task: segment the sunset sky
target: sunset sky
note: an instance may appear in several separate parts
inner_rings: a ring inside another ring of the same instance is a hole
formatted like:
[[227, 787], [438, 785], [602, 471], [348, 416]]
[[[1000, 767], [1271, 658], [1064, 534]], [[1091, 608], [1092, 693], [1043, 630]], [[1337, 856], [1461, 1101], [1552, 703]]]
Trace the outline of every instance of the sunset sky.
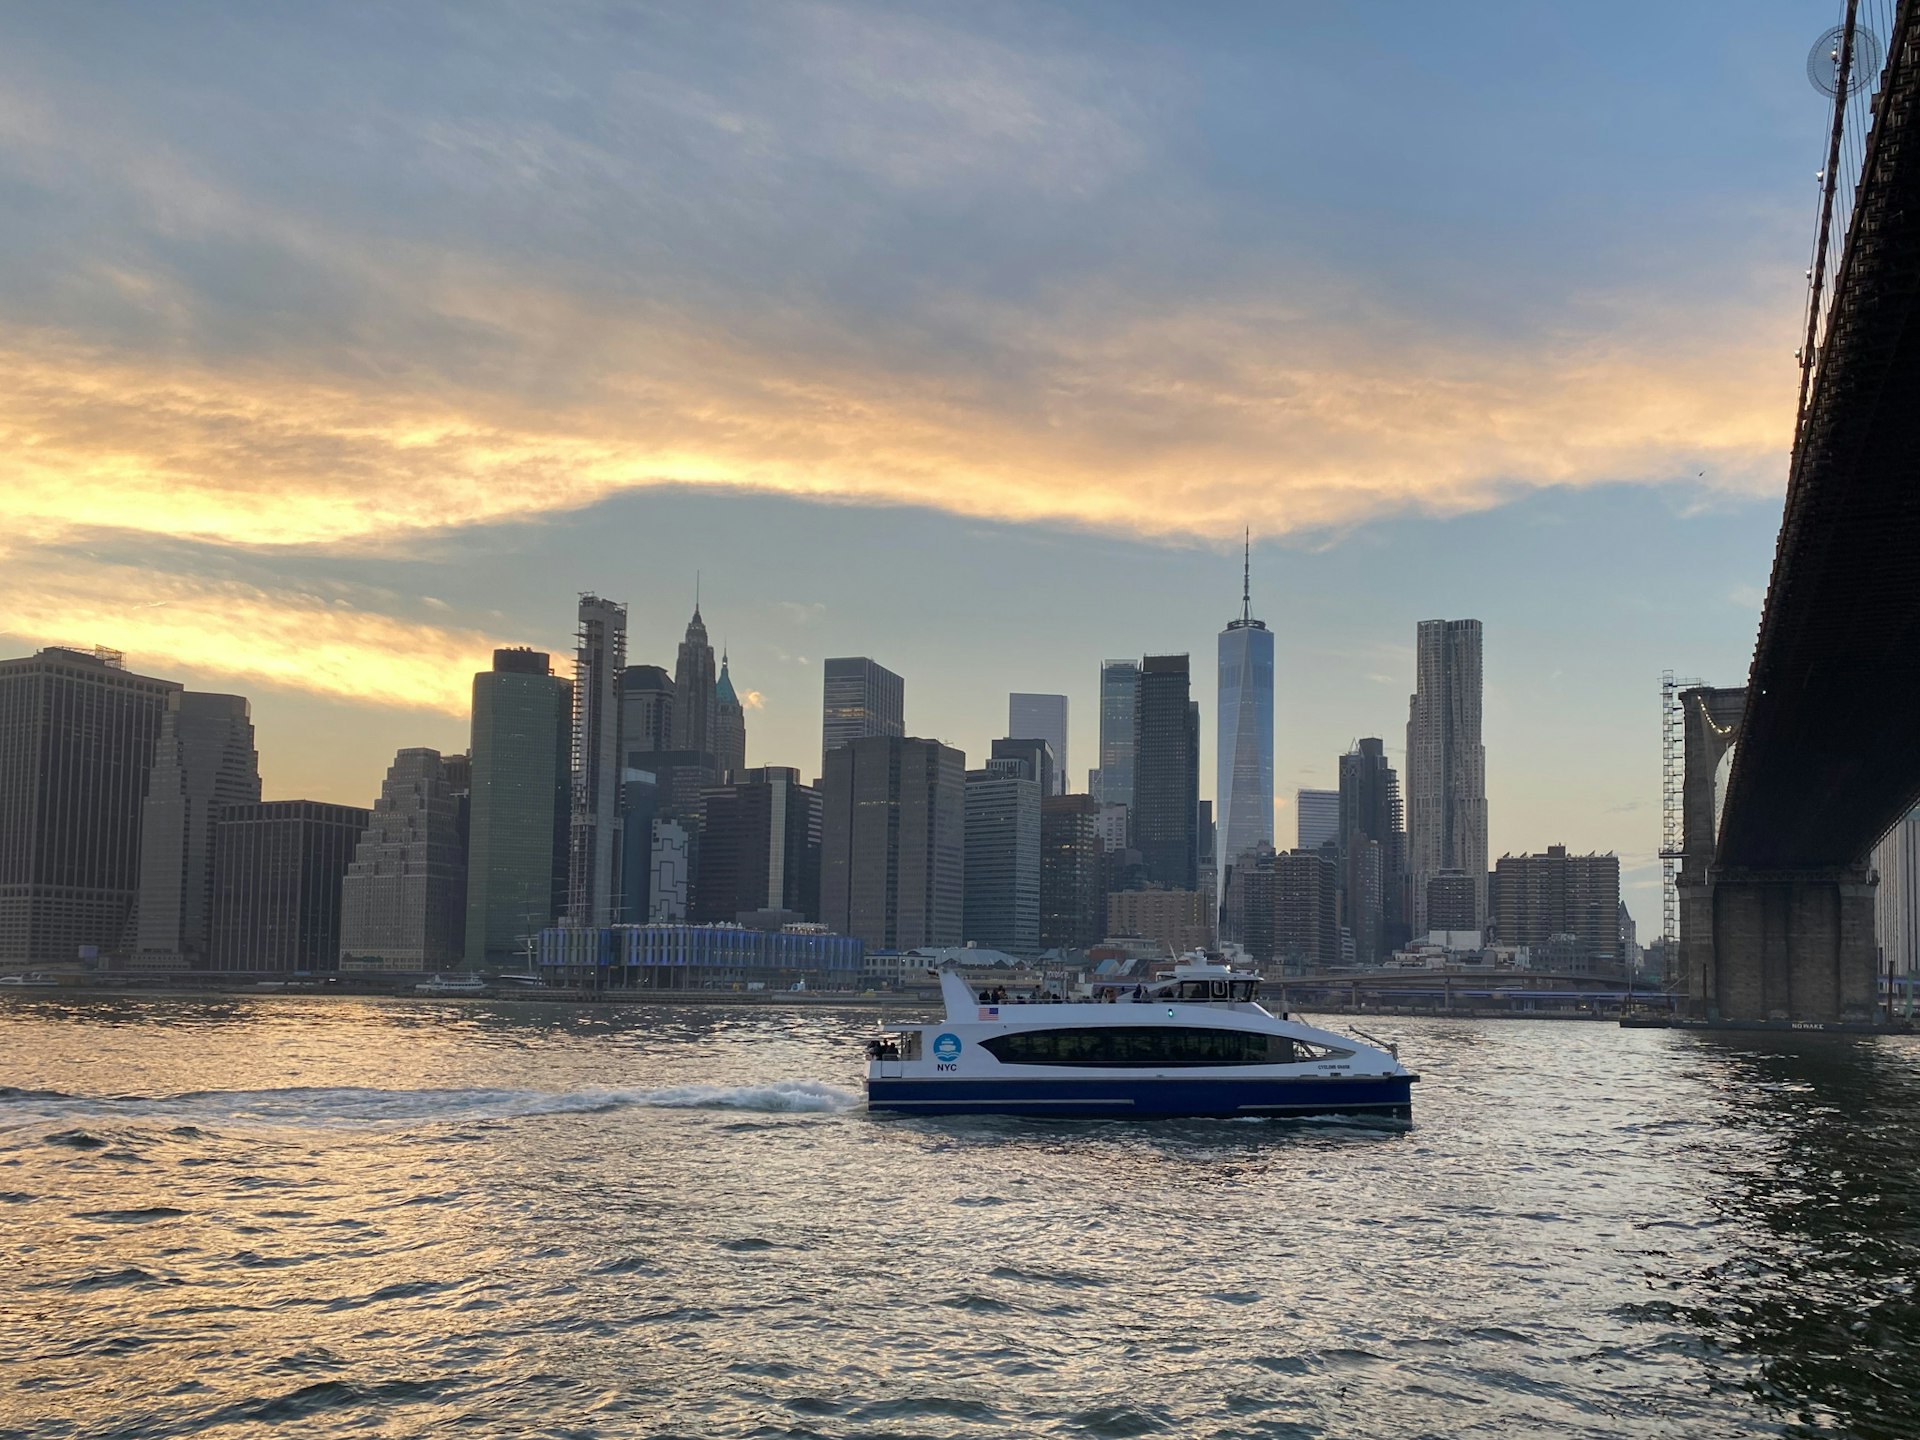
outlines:
[[1204, 714], [1203, 794], [1211, 794], [1214, 634], [1238, 609], [1240, 528], [1254, 533], [1254, 609], [1278, 632], [1278, 828], [1291, 837], [1295, 786], [1333, 784], [1336, 755], [1363, 734], [1403, 749], [1416, 620], [1482, 618], [1492, 851], [1616, 849], [1643, 939], [1658, 930], [1659, 671], [1743, 680], [1778, 524], [1825, 114], [1802, 69], [1831, 6], [1123, 4], [550, 4], [15, 6], [0, 23], [0, 654], [56, 642], [121, 648], [133, 669], [252, 696], [267, 794], [369, 803], [395, 747], [464, 748], [469, 678], [495, 644], [531, 643], [566, 659], [576, 591], [628, 601], [631, 660], [670, 665], [695, 594], [749, 704], [749, 761], [817, 767], [822, 657], [868, 653], [907, 677], [908, 727], [978, 754], [1004, 729], [1009, 689], [1068, 692], [1076, 786], [1094, 760], [1100, 658], [1191, 650]]

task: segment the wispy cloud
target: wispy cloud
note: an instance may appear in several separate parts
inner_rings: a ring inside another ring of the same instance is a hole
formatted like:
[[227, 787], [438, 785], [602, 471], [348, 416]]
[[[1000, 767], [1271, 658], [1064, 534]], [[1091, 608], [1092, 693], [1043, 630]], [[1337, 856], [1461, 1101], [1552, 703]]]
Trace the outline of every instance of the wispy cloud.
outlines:
[[209, 684], [266, 685], [369, 704], [465, 716], [470, 706], [472, 675], [488, 667], [492, 649], [505, 642], [476, 631], [415, 624], [358, 608], [342, 597], [155, 573], [139, 567], [63, 555], [56, 566], [16, 555], [0, 555], [0, 631], [36, 644], [109, 645], [126, 653], [130, 667], [168, 673], [183, 667]]
[[780, 600], [773, 603], [775, 608], [796, 626], [804, 627], [812, 625], [822, 618], [826, 612], [826, 606], [820, 602], [806, 602], [790, 600]]
[[[1247, 522], [1259, 536], [1351, 525], [1399, 513], [1451, 514], [1489, 507], [1525, 489], [1665, 478], [1708, 455], [1723, 483], [1770, 489], [1784, 448], [1786, 379], [1748, 335], [1700, 328], [1630, 346], [1612, 337], [1502, 352], [1434, 344], [1371, 354], [1363, 336], [1312, 364], [1257, 313], [1169, 309], [1094, 330], [1008, 335], [1002, 365], [1025, 369], [1032, 400], [1009, 406], [990, 394], [1004, 379], [861, 370], [842, 357], [784, 354], [631, 318], [600, 343], [595, 401], [542, 409], [509, 392], [376, 382], [296, 367], [189, 365], [83, 345], [56, 333], [17, 334], [0, 361], [15, 380], [0, 397], [0, 443], [14, 458], [14, 480], [0, 496], [0, 520], [28, 535], [98, 524], [242, 544], [381, 544], [398, 534], [573, 509], [622, 490], [668, 485], [767, 491], [833, 501], [922, 505], [984, 519], [1062, 523], [1159, 538], [1215, 538]], [[533, 345], [541, 322], [564, 330], [575, 303], [556, 297], [517, 322]]]

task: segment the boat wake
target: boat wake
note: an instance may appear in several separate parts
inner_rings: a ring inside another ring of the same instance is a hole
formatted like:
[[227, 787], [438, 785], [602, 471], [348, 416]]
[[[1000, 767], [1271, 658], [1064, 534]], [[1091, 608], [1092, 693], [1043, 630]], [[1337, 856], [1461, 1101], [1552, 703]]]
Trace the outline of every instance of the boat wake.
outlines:
[[0, 1128], [43, 1122], [70, 1122], [77, 1118], [166, 1121], [175, 1125], [385, 1126], [426, 1123], [467, 1123], [552, 1115], [601, 1113], [625, 1109], [679, 1109], [787, 1113], [840, 1113], [860, 1105], [860, 1097], [815, 1080], [790, 1079], [743, 1086], [687, 1085], [660, 1089], [598, 1088], [559, 1092], [501, 1089], [446, 1089], [398, 1090], [349, 1087], [294, 1087], [278, 1089], [192, 1092], [170, 1096], [91, 1097], [44, 1090], [0, 1089]]

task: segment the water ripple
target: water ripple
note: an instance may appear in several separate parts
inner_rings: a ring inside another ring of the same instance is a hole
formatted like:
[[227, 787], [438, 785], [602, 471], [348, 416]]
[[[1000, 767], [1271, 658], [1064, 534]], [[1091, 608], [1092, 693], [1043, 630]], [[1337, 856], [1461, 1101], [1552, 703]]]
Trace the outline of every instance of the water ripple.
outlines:
[[1920, 1183], [1907, 1159], [1920, 1117], [1920, 1046], [1898, 1041], [1740, 1043], [1549, 1022], [1405, 1023], [1396, 1036], [1426, 1074], [1412, 1127], [1301, 1126], [1254, 1122], [869, 1121], [856, 1093], [862, 1013], [263, 1000], [232, 1002], [75, 1001], [56, 1017], [2, 1004], [0, 1315], [60, 1313], [59, 1325], [0, 1325], [0, 1438], [352, 1433], [627, 1437], [1238, 1436], [1896, 1434], [1920, 1405]]

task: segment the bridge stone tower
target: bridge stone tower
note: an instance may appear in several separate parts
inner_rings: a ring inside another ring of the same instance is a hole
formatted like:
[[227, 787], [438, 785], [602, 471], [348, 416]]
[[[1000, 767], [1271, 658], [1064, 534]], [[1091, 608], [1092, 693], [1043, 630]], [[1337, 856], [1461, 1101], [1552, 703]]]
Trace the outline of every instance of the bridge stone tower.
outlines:
[[1680, 969], [1686, 997], [1695, 1016], [1718, 1022], [1866, 1023], [1873, 1021], [1877, 995], [1873, 877], [1866, 864], [1805, 870], [1744, 870], [1719, 863], [1718, 836], [1732, 757], [1745, 721], [1747, 690], [1700, 687], [1684, 691], [1684, 819], [1682, 859], [1677, 881], [1680, 906]]

